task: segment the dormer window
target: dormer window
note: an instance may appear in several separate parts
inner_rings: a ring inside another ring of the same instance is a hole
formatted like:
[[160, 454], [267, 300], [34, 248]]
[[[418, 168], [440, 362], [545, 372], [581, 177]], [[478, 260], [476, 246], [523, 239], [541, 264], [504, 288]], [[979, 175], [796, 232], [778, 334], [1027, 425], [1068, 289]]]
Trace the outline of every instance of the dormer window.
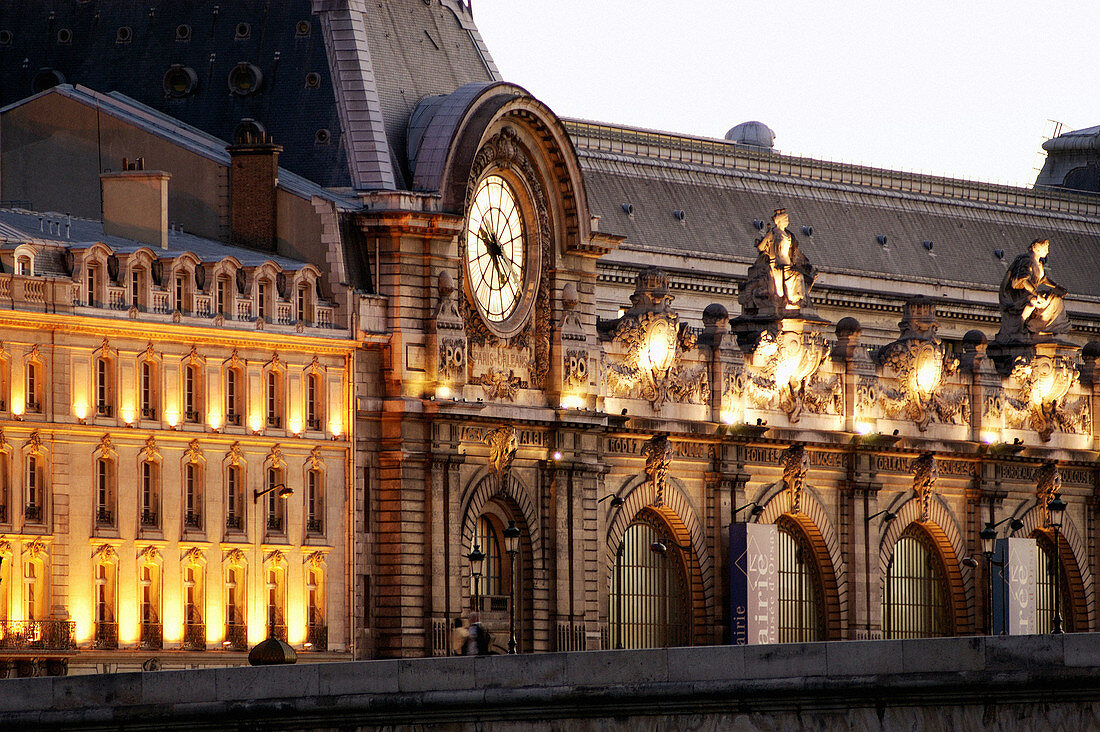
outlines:
[[185, 312], [186, 279], [184, 273], [177, 273], [174, 278], [174, 301], [175, 309], [181, 312]]
[[33, 266], [31, 258], [28, 256], [20, 256], [17, 260], [16, 270], [18, 275], [23, 276], [31, 276], [33, 272]]
[[136, 268], [131, 270], [130, 305], [138, 308], [141, 304], [144, 285], [144, 271]]
[[268, 297], [270, 288], [269, 284], [265, 279], [258, 282], [257, 295], [257, 314], [259, 318], [268, 319]]
[[308, 285], [302, 284], [297, 288], [296, 295], [296, 311], [298, 321], [303, 323], [307, 322]]
[[98, 279], [98, 267], [90, 264], [87, 268], [87, 281], [86, 304], [90, 307], [95, 305], [95, 294], [97, 289]]
[[224, 316], [229, 316], [230, 283], [229, 278], [225, 276], [218, 276], [216, 284], [216, 312]]

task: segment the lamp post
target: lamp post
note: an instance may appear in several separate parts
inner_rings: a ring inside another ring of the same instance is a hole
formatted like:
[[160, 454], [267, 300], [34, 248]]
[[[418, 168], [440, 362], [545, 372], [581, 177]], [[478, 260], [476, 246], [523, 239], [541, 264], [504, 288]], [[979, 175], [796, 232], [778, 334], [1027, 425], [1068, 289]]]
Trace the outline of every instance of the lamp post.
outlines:
[[[993, 600], [994, 587], [992, 566], [994, 566], [993, 555], [994, 555], [997, 532], [992, 522], [987, 522], [979, 534], [982, 548], [982, 553], [987, 562], [987, 568], [989, 591], [989, 625], [990, 635], [993, 635], [994, 623]], [[1003, 566], [1003, 561], [998, 563], [998, 566]]]
[[1054, 613], [1052, 621], [1052, 634], [1063, 634], [1062, 619], [1060, 612], [1060, 592], [1061, 568], [1059, 545], [1059, 531], [1062, 525], [1063, 517], [1067, 504], [1061, 499], [1060, 494], [1056, 492], [1047, 506], [1050, 517], [1049, 521], [1055, 535], [1054, 602]]
[[516, 583], [515, 560], [519, 550], [520, 529], [516, 527], [514, 521], [510, 521], [508, 526], [503, 531], [506, 552], [510, 558], [511, 581], [509, 611], [510, 617], [508, 653], [513, 654], [517, 653], [517, 647], [515, 633], [515, 621]]
[[467, 555], [471, 568], [471, 573], [474, 583], [474, 589], [472, 601], [473, 606], [472, 609], [476, 611], [479, 609], [478, 596], [479, 598], [479, 581], [482, 571], [485, 555], [481, 550], [479, 544], [475, 544], [473, 548]]

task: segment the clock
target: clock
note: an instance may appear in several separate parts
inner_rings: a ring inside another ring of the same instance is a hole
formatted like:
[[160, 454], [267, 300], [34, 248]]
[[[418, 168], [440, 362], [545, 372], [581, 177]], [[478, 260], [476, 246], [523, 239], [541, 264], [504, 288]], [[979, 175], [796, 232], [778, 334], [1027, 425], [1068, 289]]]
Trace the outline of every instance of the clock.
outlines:
[[523, 210], [512, 184], [499, 174], [493, 173], [482, 178], [478, 183], [472, 197], [466, 220], [466, 250], [465, 263], [470, 294], [480, 313], [494, 331], [504, 335], [520, 322], [530, 302], [532, 267], [529, 260]]

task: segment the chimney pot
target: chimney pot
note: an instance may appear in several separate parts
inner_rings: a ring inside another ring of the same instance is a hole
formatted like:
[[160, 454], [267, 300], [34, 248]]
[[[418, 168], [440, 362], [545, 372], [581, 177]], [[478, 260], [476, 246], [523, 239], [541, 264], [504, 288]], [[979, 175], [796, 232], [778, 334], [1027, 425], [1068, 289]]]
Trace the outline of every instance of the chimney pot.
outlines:
[[168, 249], [168, 183], [170, 176], [167, 172], [131, 169], [118, 172], [101, 174], [104, 232], [109, 235], [132, 239], [163, 249]]

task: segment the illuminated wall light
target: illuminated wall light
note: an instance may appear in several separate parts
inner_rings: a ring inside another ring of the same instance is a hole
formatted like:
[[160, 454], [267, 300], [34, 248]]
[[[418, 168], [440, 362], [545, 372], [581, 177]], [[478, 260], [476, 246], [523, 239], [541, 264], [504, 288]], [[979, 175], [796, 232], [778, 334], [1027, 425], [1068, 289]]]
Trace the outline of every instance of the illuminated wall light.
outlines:
[[581, 409], [584, 405], [584, 399], [579, 395], [571, 394], [563, 397], [561, 401], [561, 407], [565, 409]]
[[24, 395], [21, 393], [15, 393], [13, 389], [12, 398], [12, 413], [17, 417], [21, 417], [25, 411], [25, 404]]
[[291, 433], [297, 436], [301, 436], [303, 428], [303, 424], [300, 417], [293, 417], [288, 422], [288, 427]]
[[556, 461], [561, 461], [563, 457], [562, 453], [559, 451], [555, 451], [552, 455], [553, 460]]
[[329, 426], [329, 430], [334, 438], [339, 438], [342, 433], [342, 424], [337, 420], [333, 420]]
[[450, 387], [446, 384], [442, 384], [437, 387], [435, 391], [435, 395], [437, 399], [450, 399], [452, 396], [452, 391]]
[[[73, 407], [73, 411], [74, 415], [77, 419], [83, 421], [88, 417], [89, 405], [85, 402], [81, 401], [79, 402], [74, 402]], [[14, 404], [13, 406], [13, 412], [14, 410]], [[18, 413], [21, 413], [21, 409]]]
[[222, 415], [219, 411], [213, 410], [208, 414], [207, 421], [210, 427], [214, 430], [219, 430], [222, 426]]
[[981, 441], [986, 444], [993, 444], [998, 441], [998, 436], [996, 432], [988, 431], [982, 431], [981, 434]]
[[258, 412], [254, 412], [249, 417], [249, 426], [252, 432], [257, 433], [261, 432], [263, 427], [263, 418]]
[[179, 424], [180, 419], [180, 415], [178, 411], [174, 410], [166, 410], [165, 415], [165, 420], [172, 428], [176, 428]]
[[120, 415], [125, 423], [130, 426], [132, 426], [136, 419], [136, 411], [133, 405], [124, 405], [120, 411]]
[[871, 422], [865, 421], [857, 421], [855, 427], [858, 434], [865, 435], [869, 434], [874, 430], [874, 426]]
[[731, 410], [724, 410], [721, 414], [721, 419], [724, 424], [729, 425], [734, 424], [735, 420], [735, 413]]

